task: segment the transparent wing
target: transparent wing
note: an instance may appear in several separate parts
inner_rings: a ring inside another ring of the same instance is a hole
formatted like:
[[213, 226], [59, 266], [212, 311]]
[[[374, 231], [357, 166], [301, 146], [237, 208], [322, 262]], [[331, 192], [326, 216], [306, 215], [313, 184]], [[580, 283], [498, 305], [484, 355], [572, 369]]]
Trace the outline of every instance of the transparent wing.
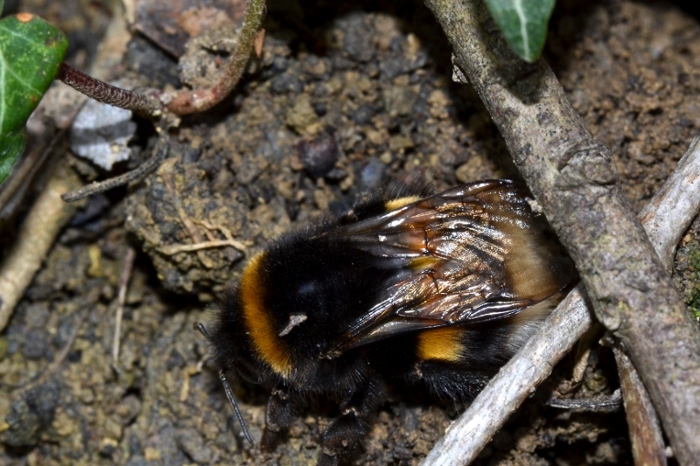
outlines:
[[337, 355], [348, 349], [405, 332], [456, 324], [481, 322], [508, 317], [558, 292], [570, 282], [574, 275], [572, 264], [554, 238], [547, 237], [545, 221], [533, 213], [525, 198], [511, 180], [492, 180], [467, 184], [415, 202], [392, 201], [398, 207], [382, 215], [339, 227], [323, 234], [349, 239], [358, 247], [377, 257], [377, 263], [393, 271], [393, 277], [378, 303], [352, 325], [328, 356]]

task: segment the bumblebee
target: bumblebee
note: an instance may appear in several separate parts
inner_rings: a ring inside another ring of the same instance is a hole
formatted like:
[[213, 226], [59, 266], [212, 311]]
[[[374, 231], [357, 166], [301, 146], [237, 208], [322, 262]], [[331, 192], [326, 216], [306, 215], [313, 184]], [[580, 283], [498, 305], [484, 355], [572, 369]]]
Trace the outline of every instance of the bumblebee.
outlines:
[[300, 232], [287, 234], [253, 257], [244, 269], [240, 282], [225, 291], [213, 331], [207, 335], [229, 399], [241, 418], [224, 374], [229, 370], [271, 391], [260, 448], [268, 452], [308, 400], [327, 400], [340, 412], [323, 434], [318, 465], [334, 465], [360, 448], [372, 414], [390, 387], [422, 384], [441, 398], [463, 401], [471, 399], [527, 339], [552, 309], [561, 291], [575, 278], [574, 265], [551, 234], [543, 217], [533, 212], [523, 191], [511, 180], [486, 180], [463, 185], [431, 196], [405, 195], [400, 197], [374, 196], [342, 215], [326, 219]]

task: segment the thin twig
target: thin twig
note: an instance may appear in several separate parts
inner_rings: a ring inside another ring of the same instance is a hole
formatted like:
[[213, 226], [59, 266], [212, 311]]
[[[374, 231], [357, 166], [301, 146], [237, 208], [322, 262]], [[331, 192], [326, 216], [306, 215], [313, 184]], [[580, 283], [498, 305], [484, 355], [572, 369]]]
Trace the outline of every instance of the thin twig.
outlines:
[[[204, 249], [223, 247], [231, 246], [244, 253], [249, 245], [234, 239], [230, 230], [222, 226], [215, 226], [204, 220], [192, 220], [192, 222], [204, 226], [207, 230], [208, 241], [192, 244], [179, 244], [163, 246], [157, 250], [166, 255], [172, 255], [184, 252], [189, 252], [198, 251]], [[216, 240], [210, 232], [216, 229], [222, 232], [226, 239], [224, 240]]]
[[153, 119], [161, 115], [162, 111], [162, 106], [159, 100], [154, 97], [114, 86], [95, 78], [76, 69], [65, 63], [62, 62], [57, 78], [65, 84], [71, 87], [81, 93], [97, 101], [117, 107], [133, 111], [143, 116]]
[[248, 4], [238, 39], [238, 45], [222, 73], [221, 78], [212, 88], [178, 91], [166, 105], [168, 110], [177, 115], [184, 115], [206, 110], [217, 104], [231, 92], [240, 79], [255, 45], [258, 34], [265, 12], [265, 0], [248, 0]]
[[180, 244], [163, 246], [158, 249], [158, 251], [166, 255], [173, 255], [184, 252], [188, 252], [199, 251], [205, 249], [224, 247], [230, 246], [240, 251], [245, 251], [245, 245], [238, 241], [234, 240], [216, 240], [212, 241], [208, 241], [194, 244]]
[[3, 219], [9, 217], [15, 206], [23, 199], [23, 195], [32, 184], [36, 177], [37, 173], [46, 169], [46, 161], [50, 155], [54, 152], [59, 143], [60, 139], [65, 135], [66, 129], [59, 129], [49, 141], [47, 137], [46, 143], [42, 144], [25, 157], [14, 167], [12, 175], [5, 181], [0, 192], [0, 225]]
[[573, 398], [569, 399], [563, 398], [554, 398], [547, 400], [546, 404], [551, 407], [567, 410], [573, 412], [608, 412], [617, 411], [621, 409], [623, 405], [621, 390], [617, 389], [610, 395], [606, 394], [600, 395], [590, 398]]
[[647, 392], [631, 362], [620, 346], [615, 343], [613, 350], [620, 377], [621, 387], [632, 447], [632, 453], [635, 465], [654, 466], [666, 466], [665, 446], [658, 417]]
[[167, 131], [162, 131], [159, 138], [154, 154], [147, 160], [135, 169], [122, 175], [99, 182], [94, 182], [79, 189], [63, 194], [61, 197], [67, 204], [90, 196], [96, 194], [101, 193], [140, 179], [158, 167], [162, 161], [167, 155], [169, 149]]
[[[579, 284], [565, 299], [545, 322], [537, 333], [500, 371], [477, 397], [467, 410], [448, 430], [444, 438], [440, 440], [422, 463], [426, 465], [463, 465], [472, 462], [511, 415], [549, 374], [554, 366], [570, 349], [592, 324], [593, 320], [582, 298]], [[684, 168], [672, 174], [643, 212], [643, 225], [667, 224], [675, 225], [676, 231], [659, 228], [650, 228], [649, 235], [653, 244], [675, 249], [676, 245], [669, 242], [663, 235], [677, 236], [676, 232], [686, 230], [700, 208], [700, 186], [695, 178], [700, 171], [700, 151], [694, 141], [690, 148], [678, 165]], [[677, 199], [667, 193], [684, 193], [693, 203], [677, 203]], [[672, 258], [673, 255], [660, 250], [659, 256]]]
[[666, 182], [639, 215], [639, 219], [643, 223], [651, 241], [659, 257], [666, 267], [669, 274], [671, 273], [675, 249], [688, 227], [680, 228], [674, 215], [653, 215], [661, 209], [677, 212], [694, 212], [700, 201], [700, 173], [696, 159], [700, 150], [700, 137], [695, 137], [684, 156], [679, 162], [671, 179], [683, 179], [682, 183]]
[[237, 46], [216, 84], [209, 88], [189, 90], [180, 90], [173, 95], [163, 94], [158, 98], [113, 86], [80, 71], [65, 63], [61, 65], [57, 78], [74, 89], [100, 102], [134, 111], [152, 119], [161, 116], [164, 104], [169, 112], [179, 116], [207, 110], [229, 95], [242, 76], [251, 53], [255, 49], [259, 55], [263, 34], [258, 33], [265, 13], [265, 0], [249, 0], [239, 36]]
[[129, 247], [127, 250], [120, 279], [115, 320], [115, 325], [113, 343], [112, 354], [113, 364], [116, 365], [118, 361], [120, 348], [121, 329], [124, 309], [129, 282], [132, 275], [134, 261], [136, 256], [134, 248]]

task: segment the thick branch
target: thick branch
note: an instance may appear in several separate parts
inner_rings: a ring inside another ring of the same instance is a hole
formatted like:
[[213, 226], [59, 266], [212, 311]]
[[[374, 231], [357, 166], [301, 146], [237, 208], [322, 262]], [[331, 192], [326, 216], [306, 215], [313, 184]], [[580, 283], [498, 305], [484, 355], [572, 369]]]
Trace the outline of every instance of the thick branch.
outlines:
[[426, 0], [452, 44], [457, 62], [481, 97], [503, 135], [515, 162], [557, 233], [575, 261], [598, 319], [620, 339], [630, 356], [653, 400], [677, 456], [682, 464], [692, 464], [700, 455], [700, 438], [698, 434], [700, 410], [700, 335], [647, 238], [641, 224], [637, 221], [619, 187], [617, 173], [608, 149], [593, 139], [568, 101], [557, 79], [542, 60], [530, 66], [516, 58], [508, 48], [480, 0]]
[[17, 240], [0, 266], [0, 332], [5, 328], [17, 304], [23, 296], [26, 289], [41, 266], [56, 238], [63, 227], [71, 218], [77, 207], [73, 205], [67, 205], [62, 201], [60, 196], [62, 192], [75, 188], [79, 183], [76, 175], [62, 167], [56, 167], [44, 190], [36, 201], [21, 228]]

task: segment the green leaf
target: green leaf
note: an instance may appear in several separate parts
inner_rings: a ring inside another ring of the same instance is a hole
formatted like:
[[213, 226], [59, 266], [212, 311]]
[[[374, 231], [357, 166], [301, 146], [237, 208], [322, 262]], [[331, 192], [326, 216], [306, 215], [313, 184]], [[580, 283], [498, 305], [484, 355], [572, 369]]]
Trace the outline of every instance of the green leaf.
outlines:
[[486, 0], [488, 7], [510, 46], [520, 57], [529, 62], [533, 62], [539, 58], [545, 42], [548, 22], [554, 6], [555, 0]]
[[58, 73], [68, 47], [67, 38], [60, 30], [38, 17], [28, 14], [18, 14], [0, 20], [0, 182], [5, 179], [24, 146], [24, 128], [29, 117]]
[[15, 163], [25, 147], [25, 138], [24, 131], [22, 130], [11, 133], [0, 135], [0, 182], [9, 176]]

